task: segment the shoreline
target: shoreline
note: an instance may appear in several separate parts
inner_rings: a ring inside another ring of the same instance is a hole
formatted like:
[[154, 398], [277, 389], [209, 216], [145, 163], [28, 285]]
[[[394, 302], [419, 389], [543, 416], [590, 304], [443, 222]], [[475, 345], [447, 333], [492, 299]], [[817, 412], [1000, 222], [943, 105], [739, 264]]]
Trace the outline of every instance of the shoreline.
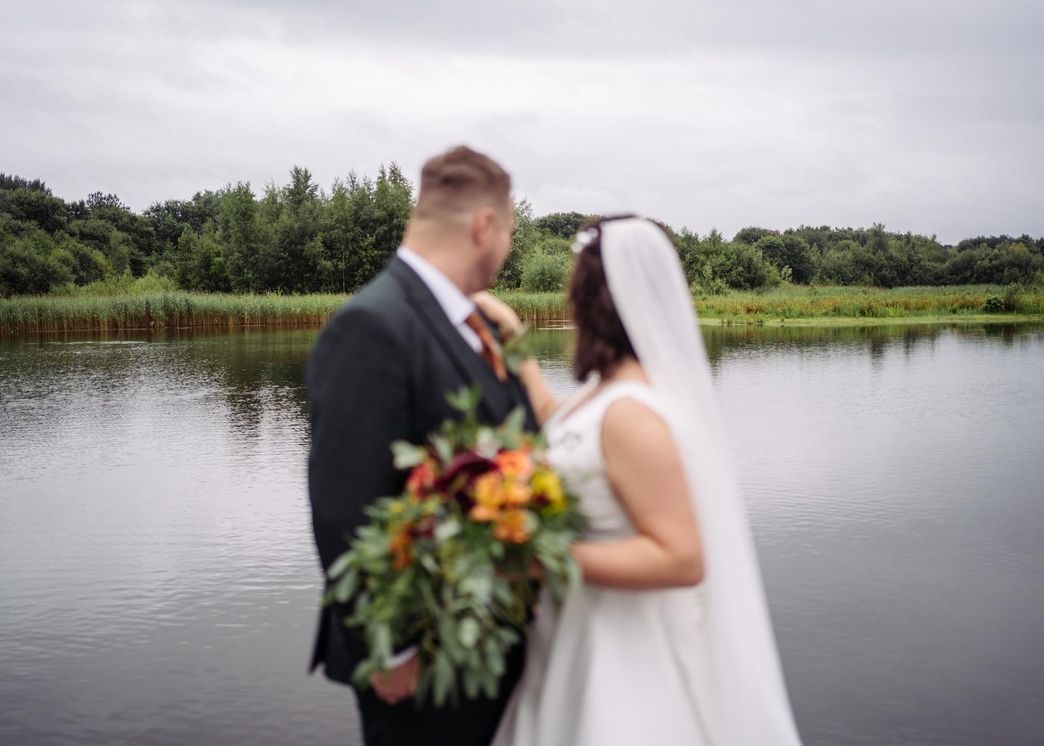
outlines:
[[[1007, 300], [1007, 311], [997, 307], [1005, 288], [981, 286], [933, 288], [903, 288], [887, 290], [867, 288], [817, 288], [794, 286], [763, 294], [735, 292], [719, 296], [693, 296], [701, 326], [843, 327], [960, 324], [1008, 324], [1044, 322], [1044, 290], [1022, 290]], [[318, 328], [347, 301], [348, 295], [302, 295], [298, 296], [205, 294], [176, 291], [159, 293], [106, 296], [34, 296], [0, 300], [0, 339], [52, 333], [103, 333], [127, 331]], [[565, 293], [497, 292], [529, 324], [538, 328], [560, 328], [569, 325]]]

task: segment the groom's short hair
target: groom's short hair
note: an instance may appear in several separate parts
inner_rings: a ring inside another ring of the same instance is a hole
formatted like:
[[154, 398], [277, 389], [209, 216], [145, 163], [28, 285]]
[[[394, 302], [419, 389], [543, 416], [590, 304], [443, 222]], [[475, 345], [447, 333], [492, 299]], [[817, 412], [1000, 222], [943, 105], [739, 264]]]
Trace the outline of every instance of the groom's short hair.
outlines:
[[437, 218], [448, 214], [468, 212], [480, 206], [490, 205], [498, 208], [511, 202], [511, 180], [509, 175], [502, 167], [489, 157], [465, 146], [458, 146], [428, 160], [422, 169], [420, 187], [414, 214], [421, 218]]

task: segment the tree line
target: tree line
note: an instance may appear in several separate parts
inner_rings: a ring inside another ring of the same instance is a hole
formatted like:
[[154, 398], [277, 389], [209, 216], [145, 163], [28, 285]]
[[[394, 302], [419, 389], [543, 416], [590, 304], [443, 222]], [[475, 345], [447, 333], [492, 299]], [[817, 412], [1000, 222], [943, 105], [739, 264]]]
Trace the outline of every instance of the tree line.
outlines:
[[[211, 292], [344, 293], [355, 291], [378, 272], [398, 246], [413, 205], [413, 187], [394, 162], [372, 178], [351, 173], [322, 190], [306, 168], [293, 167], [286, 184], [268, 184], [258, 196], [247, 182], [196, 193], [191, 199], [156, 202], [139, 214], [129, 209], [116, 195], [97, 192], [72, 203], [60, 199], [43, 182], [0, 173], [0, 296], [61, 292], [114, 277], [160, 276], [187, 290]], [[1044, 238], [997, 236], [969, 238], [952, 247], [924, 235], [894, 233], [877, 224], [869, 228], [802, 227], [780, 231], [756, 227], [744, 228], [729, 240], [715, 230], [704, 236], [663, 224], [678, 251], [695, 293], [718, 293], [730, 289], [759, 290], [788, 282], [798, 284], [898, 286], [976, 284], [1044, 284]], [[570, 269], [570, 241], [591, 215], [564, 211], [536, 217], [527, 200], [516, 202], [513, 251], [499, 279], [499, 287], [539, 291], [561, 290]]]

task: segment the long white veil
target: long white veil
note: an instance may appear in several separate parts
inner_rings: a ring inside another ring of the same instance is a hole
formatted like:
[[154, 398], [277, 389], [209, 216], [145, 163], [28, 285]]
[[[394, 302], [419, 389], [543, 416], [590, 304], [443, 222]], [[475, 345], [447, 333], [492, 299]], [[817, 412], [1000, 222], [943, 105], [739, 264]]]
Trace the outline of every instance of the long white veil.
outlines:
[[626, 218], [602, 222], [600, 229], [602, 258], [611, 295], [637, 355], [659, 398], [667, 405], [669, 425], [683, 461], [699, 525], [704, 557], [704, 595], [707, 610], [704, 631], [713, 662], [718, 702], [711, 704], [715, 746], [787, 746], [800, 743], [788, 700], [747, 515], [713, 393], [711, 371], [687, 284], [676, 251], [662, 230], [643, 218]]

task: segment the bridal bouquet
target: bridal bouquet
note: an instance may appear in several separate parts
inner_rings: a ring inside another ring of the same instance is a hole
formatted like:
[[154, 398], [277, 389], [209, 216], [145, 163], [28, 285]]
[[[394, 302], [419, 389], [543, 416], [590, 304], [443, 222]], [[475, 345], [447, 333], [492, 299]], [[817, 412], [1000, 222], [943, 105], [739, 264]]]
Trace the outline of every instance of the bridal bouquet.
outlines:
[[355, 683], [365, 687], [372, 672], [386, 669], [395, 649], [416, 644], [423, 664], [417, 692], [418, 700], [431, 696], [437, 707], [460, 695], [496, 697], [499, 679], [505, 673], [507, 652], [519, 640], [540, 588], [531, 569], [541, 567], [541, 579], [558, 599], [566, 587], [579, 581], [579, 572], [568, 551], [585, 524], [575, 498], [567, 493], [546, 460], [542, 440], [523, 431], [524, 411], [516, 409], [499, 428], [480, 425], [475, 415], [480, 393], [474, 388], [448, 397], [452, 406], [463, 414], [461, 420], [449, 420], [421, 446], [396, 441], [392, 447], [397, 468], [410, 470], [404, 494], [380, 499], [368, 511], [370, 522], [359, 529], [350, 549], [329, 568], [330, 585], [325, 602], [353, 603], [345, 623], [362, 631], [371, 654], [355, 669]]

